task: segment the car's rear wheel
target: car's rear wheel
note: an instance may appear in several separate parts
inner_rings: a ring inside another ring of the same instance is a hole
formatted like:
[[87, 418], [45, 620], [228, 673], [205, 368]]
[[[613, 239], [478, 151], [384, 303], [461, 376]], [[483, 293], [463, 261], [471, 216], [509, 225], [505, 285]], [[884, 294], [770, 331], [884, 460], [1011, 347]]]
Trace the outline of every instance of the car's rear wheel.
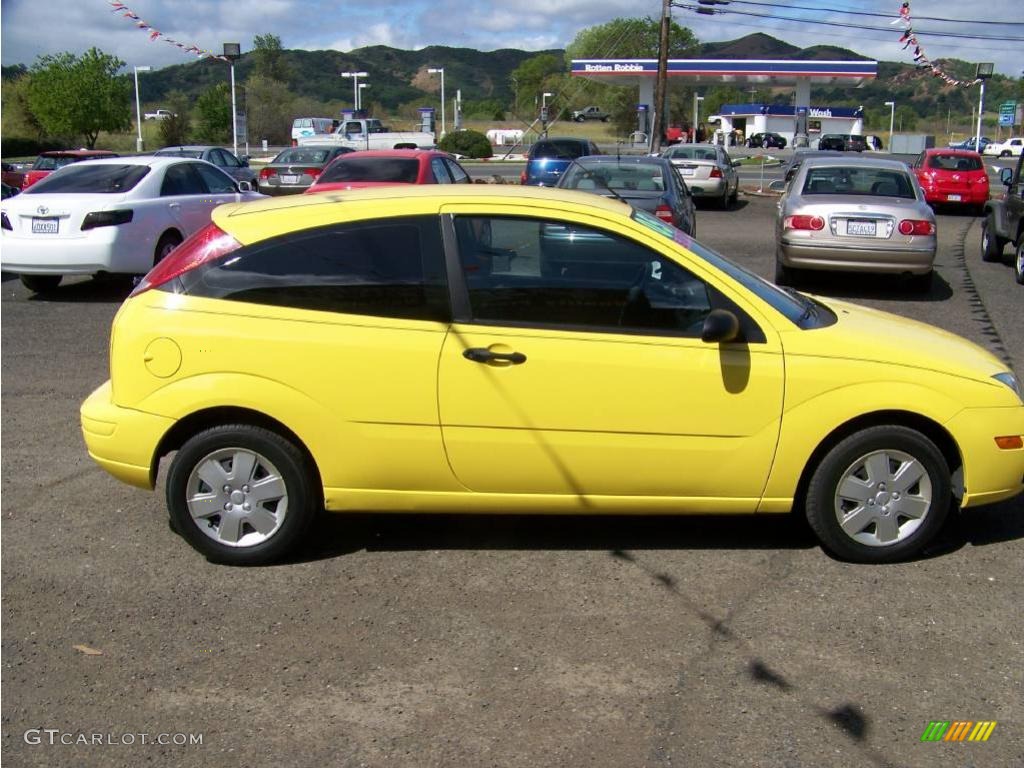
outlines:
[[214, 562], [238, 565], [260, 565], [279, 559], [295, 546], [322, 504], [322, 497], [314, 471], [304, 453], [290, 441], [272, 431], [248, 425], [232, 424], [207, 429], [188, 440], [174, 456], [166, 482], [167, 501], [173, 527], [196, 549]]
[[986, 262], [1001, 262], [1003, 257], [1003, 250], [1006, 242], [996, 234], [993, 216], [991, 211], [982, 223], [981, 240], [981, 252], [982, 260]]
[[169, 255], [182, 241], [182, 237], [176, 232], [166, 232], [160, 238], [155, 249], [153, 263], [156, 265]]
[[1008, 150], [1003, 150], [1002, 152], [1001, 150], [999, 157], [1002, 158], [1010, 157], [1013, 154]]
[[21, 283], [29, 290], [35, 293], [47, 293], [56, 289], [60, 284], [62, 280], [62, 275], [26, 275], [22, 274], [20, 278]]
[[1024, 231], [1018, 237], [1016, 245], [1014, 265], [1015, 269], [1015, 278], [1017, 283], [1024, 285]]
[[806, 513], [809, 523], [824, 547], [842, 559], [865, 563], [893, 562], [918, 554], [941, 528], [951, 503], [950, 470], [942, 454], [932, 441], [916, 430], [901, 426], [889, 425], [868, 428], [846, 437], [829, 450], [813, 472], [806, 494]]

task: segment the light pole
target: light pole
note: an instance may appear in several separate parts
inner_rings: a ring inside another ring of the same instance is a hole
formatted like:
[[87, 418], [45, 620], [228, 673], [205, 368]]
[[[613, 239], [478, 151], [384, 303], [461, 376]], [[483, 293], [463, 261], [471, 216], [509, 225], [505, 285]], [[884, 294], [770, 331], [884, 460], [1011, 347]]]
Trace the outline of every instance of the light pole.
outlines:
[[542, 92], [541, 118], [542, 128], [542, 137], [547, 138], [548, 113], [546, 103], [546, 99], [555, 95], [549, 92]]
[[151, 66], [145, 65], [143, 66], [134, 66], [135, 97], [137, 113], [137, 128], [138, 132], [137, 145], [137, 152], [141, 153], [144, 149], [144, 145], [141, 127], [142, 123], [142, 119], [139, 92], [139, 88], [138, 73], [141, 71], [146, 72], [151, 71]]
[[975, 141], [975, 151], [981, 153], [980, 141], [981, 135], [982, 119], [984, 104], [985, 80], [993, 75], [994, 71], [994, 63], [978, 63], [976, 67], [976, 79], [980, 80], [980, 89]]
[[360, 107], [359, 92], [359, 85], [358, 81], [360, 77], [368, 77], [368, 72], [342, 72], [341, 75], [344, 78], [353, 80], [353, 109], [357, 111]]
[[360, 83], [358, 86], [358, 96], [356, 108], [362, 110], [363, 102], [362, 92], [364, 88], [368, 88], [370, 84], [364, 83]]
[[441, 112], [441, 126], [440, 137], [444, 138], [445, 132], [445, 81], [444, 68], [428, 68], [427, 72], [430, 74], [440, 74], [440, 80], [441, 88], [440, 92]]
[[696, 94], [694, 94], [693, 112], [693, 142], [697, 143], [697, 128], [699, 121], [699, 105], [704, 99], [704, 97]]
[[233, 142], [233, 152], [236, 157], [238, 156], [238, 126], [234, 61], [240, 57], [240, 43], [223, 43], [223, 56], [229, 60], [230, 68], [231, 96], [231, 115]]
[[894, 123], [894, 117], [895, 101], [887, 101], [883, 104], [890, 107], [890, 124], [888, 141], [889, 143], [889, 151], [891, 155], [893, 150], [892, 147]]

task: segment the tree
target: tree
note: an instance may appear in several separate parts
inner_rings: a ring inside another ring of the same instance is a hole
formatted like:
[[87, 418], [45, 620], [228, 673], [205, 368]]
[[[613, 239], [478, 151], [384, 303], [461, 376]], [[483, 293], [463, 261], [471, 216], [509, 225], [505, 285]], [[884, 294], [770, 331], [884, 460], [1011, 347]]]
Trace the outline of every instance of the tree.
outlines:
[[178, 89], [169, 93], [164, 100], [173, 115], [169, 118], [160, 121], [158, 132], [163, 146], [171, 146], [187, 144], [189, 140], [190, 128], [190, 104], [187, 95]]
[[556, 55], [547, 53], [534, 56], [524, 61], [512, 72], [510, 79], [515, 95], [514, 111], [524, 114], [533, 113], [533, 102], [544, 90], [556, 91], [561, 88], [561, 81], [565, 74], [564, 60]]
[[45, 132], [39, 120], [32, 111], [28, 101], [28, 88], [30, 81], [30, 76], [25, 73], [13, 79], [7, 80], [0, 95], [2, 99], [2, 117], [3, 121], [2, 130], [6, 136], [30, 137], [38, 140], [44, 138]]
[[117, 74], [124, 62], [95, 48], [91, 48], [80, 57], [68, 52], [40, 57], [32, 67], [27, 92], [28, 106], [45, 132], [50, 135], [72, 137], [83, 136], [87, 147], [94, 148], [99, 131], [127, 131], [131, 124], [132, 87], [127, 76]]
[[[253, 75], [246, 82], [246, 106], [248, 135], [258, 141], [265, 138], [272, 145], [288, 144], [291, 139], [291, 122], [295, 116], [294, 109], [295, 98], [285, 83], [260, 75]], [[318, 111], [309, 115], [321, 113]]]
[[273, 34], [266, 34], [254, 36], [254, 60], [253, 75], [287, 83], [293, 75], [293, 69], [285, 59], [281, 38]]
[[203, 91], [195, 102], [195, 109], [197, 117], [195, 133], [198, 140], [213, 143], [227, 143], [232, 137], [232, 122], [230, 88], [226, 83], [219, 83]]

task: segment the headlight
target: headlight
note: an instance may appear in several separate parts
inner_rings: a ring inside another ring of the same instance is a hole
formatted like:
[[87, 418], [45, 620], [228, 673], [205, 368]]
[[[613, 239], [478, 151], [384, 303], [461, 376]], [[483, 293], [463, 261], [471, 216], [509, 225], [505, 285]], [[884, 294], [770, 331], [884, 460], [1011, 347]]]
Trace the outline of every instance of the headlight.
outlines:
[[1024, 402], [1024, 395], [1022, 395], [1021, 385], [1014, 374], [1010, 372], [1005, 372], [991, 376], [995, 379], [1006, 385], [1008, 387]]

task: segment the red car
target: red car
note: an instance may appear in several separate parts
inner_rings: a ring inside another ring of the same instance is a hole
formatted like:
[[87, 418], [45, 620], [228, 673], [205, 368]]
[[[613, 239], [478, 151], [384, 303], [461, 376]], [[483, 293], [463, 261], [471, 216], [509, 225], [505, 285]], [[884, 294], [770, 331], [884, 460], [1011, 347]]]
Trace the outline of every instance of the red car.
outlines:
[[468, 173], [448, 153], [436, 150], [420, 150], [398, 149], [357, 151], [340, 155], [327, 166], [305, 194], [313, 194], [327, 191], [400, 184], [437, 184], [472, 183]]
[[33, 165], [25, 174], [21, 189], [26, 189], [52, 172], [66, 165], [90, 159], [109, 157], [118, 157], [117, 153], [104, 150], [60, 150], [48, 151], [40, 153]]
[[981, 157], [977, 152], [947, 148], [926, 149], [915, 161], [912, 167], [925, 194], [926, 201], [932, 206], [943, 205], [972, 208], [980, 211], [989, 197], [989, 179]]

